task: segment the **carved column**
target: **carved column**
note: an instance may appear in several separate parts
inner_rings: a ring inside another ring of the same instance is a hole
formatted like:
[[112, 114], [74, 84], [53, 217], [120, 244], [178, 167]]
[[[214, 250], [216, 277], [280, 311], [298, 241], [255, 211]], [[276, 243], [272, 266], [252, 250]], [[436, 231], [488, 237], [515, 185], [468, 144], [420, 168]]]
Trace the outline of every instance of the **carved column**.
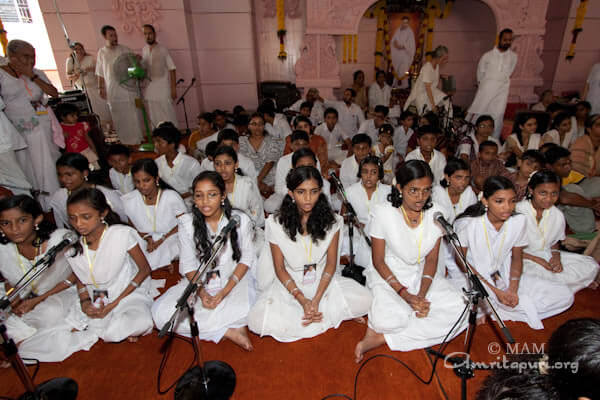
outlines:
[[300, 57], [295, 66], [296, 78], [296, 86], [305, 88], [314, 87], [319, 89], [323, 97], [329, 98], [333, 97], [333, 88], [341, 87], [340, 70], [336, 54], [336, 47], [334, 38], [330, 35], [310, 34], [305, 34], [304, 41], [300, 53]]

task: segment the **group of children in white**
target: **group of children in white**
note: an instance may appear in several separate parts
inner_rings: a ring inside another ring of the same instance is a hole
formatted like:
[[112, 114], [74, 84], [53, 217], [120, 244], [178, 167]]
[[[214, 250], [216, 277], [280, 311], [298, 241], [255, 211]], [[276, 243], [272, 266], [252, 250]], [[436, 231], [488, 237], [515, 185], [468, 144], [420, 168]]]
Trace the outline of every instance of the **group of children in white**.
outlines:
[[[247, 330], [285, 342], [314, 337], [351, 319], [363, 324], [368, 315], [365, 337], [355, 347], [354, 359], [360, 363], [364, 353], [385, 343], [393, 350], [407, 351], [430, 346], [462, 333], [468, 321], [456, 322], [467, 304], [461, 290], [468, 285], [464, 271], [433, 217], [439, 211], [454, 226], [466, 257], [484, 283], [502, 319], [527, 323], [532, 329], [543, 329], [542, 320], [570, 308], [575, 291], [598, 286], [598, 264], [590, 257], [559, 250], [560, 242], [565, 236], [565, 216], [555, 207], [562, 184], [553, 171], [539, 170], [529, 180], [527, 198], [517, 203], [513, 182], [497, 175], [486, 179], [479, 201], [471, 188], [470, 164], [461, 159], [445, 160], [424, 137], [418, 144], [433, 154], [428, 163], [412, 152], [389, 180], [387, 161], [371, 154], [371, 139], [365, 134], [355, 135], [348, 144], [355, 154], [341, 161], [341, 178], [361, 228], [373, 242], [370, 247], [359, 229], [354, 232], [353, 246], [357, 263], [365, 267], [366, 287], [341, 275], [340, 257], [349, 254], [349, 241], [338, 197], [332, 195], [315, 154], [308, 148], [309, 134], [296, 130], [289, 136], [293, 153], [280, 159], [272, 178], [275, 189], [265, 221], [264, 201], [251, 171], [241, 171], [237, 134], [222, 132], [210, 165], [203, 171], [196, 159], [178, 152], [178, 130], [161, 126], [153, 132], [160, 158], [138, 160], [130, 167], [127, 152], [116, 146], [109, 154], [111, 181], [116, 190], [92, 183], [86, 157], [67, 152], [55, 163], [62, 188], [52, 196], [51, 206], [58, 228], [54, 231], [44, 219], [42, 207], [29, 196], [21, 195], [0, 199], [0, 268], [8, 290], [71, 228], [81, 236], [76, 245], [60, 254], [52, 267], [39, 276], [14, 304], [6, 323], [9, 335], [18, 343], [21, 357], [60, 362], [78, 350], [87, 350], [99, 339], [110, 342], [133, 341], [167, 322], [175, 309], [175, 304], [219, 232], [235, 214], [242, 222], [232, 231], [198, 292], [194, 308], [202, 340], [218, 342], [226, 337], [248, 351], [253, 347]], [[177, 258], [181, 280], [157, 298], [160, 283], [149, 278], [152, 270], [172, 265]], [[190, 336], [188, 316], [184, 315], [173, 326], [177, 334]], [[380, 156], [388, 153], [384, 142]], [[488, 312], [482, 306], [480, 319]]]

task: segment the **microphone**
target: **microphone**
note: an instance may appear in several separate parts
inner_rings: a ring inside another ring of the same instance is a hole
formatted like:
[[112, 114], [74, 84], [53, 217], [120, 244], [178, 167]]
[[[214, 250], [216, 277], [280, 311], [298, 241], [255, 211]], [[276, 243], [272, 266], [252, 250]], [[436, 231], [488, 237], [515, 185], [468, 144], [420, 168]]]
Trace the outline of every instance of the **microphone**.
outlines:
[[181, 78], [176, 81], [176, 85], [180, 83], [182, 83], [186, 80], [182, 78]]
[[78, 240], [78, 236], [73, 232], [69, 231], [63, 237], [62, 241], [57, 244], [49, 249], [46, 253], [43, 258], [40, 259], [38, 263], [48, 263], [52, 261], [60, 251], [73, 244]]
[[335, 171], [331, 170], [329, 173], [329, 176], [333, 179], [336, 184], [336, 185], [340, 186], [341, 184], [341, 183]]
[[239, 226], [240, 222], [240, 217], [237, 215], [233, 215], [226, 226], [224, 227], [216, 238], [214, 243], [217, 243], [225, 239], [232, 229], [236, 228], [235, 227]]
[[456, 233], [454, 232], [453, 227], [448, 221], [446, 221], [442, 213], [438, 211], [439, 212], [435, 212], [433, 217], [435, 221], [439, 224], [448, 236], [452, 237], [456, 237]]

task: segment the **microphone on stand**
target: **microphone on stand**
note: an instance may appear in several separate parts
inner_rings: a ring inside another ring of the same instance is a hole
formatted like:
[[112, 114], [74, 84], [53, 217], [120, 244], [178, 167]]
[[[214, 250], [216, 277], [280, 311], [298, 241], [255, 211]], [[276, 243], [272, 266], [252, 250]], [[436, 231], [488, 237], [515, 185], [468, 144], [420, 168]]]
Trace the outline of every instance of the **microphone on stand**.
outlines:
[[195, 83], [196, 79], [197, 78], [193, 77], [191, 82], [192, 84]]
[[69, 231], [63, 236], [63, 240], [54, 246], [49, 249], [44, 256], [37, 263], [48, 263], [55, 258], [58, 253], [67, 247], [72, 245], [78, 240], [78, 236], [73, 232]]
[[230, 232], [232, 230], [238, 226], [239, 226], [240, 222], [240, 217], [237, 215], [233, 215], [226, 226], [224, 227], [216, 238], [214, 243], [217, 243], [224, 240]]
[[438, 223], [445, 232], [446, 236], [449, 236], [453, 238], [457, 238], [457, 236], [453, 229], [453, 225], [446, 221], [442, 213], [438, 211], [439, 212], [435, 212], [433, 216], [434, 220]]
[[186, 80], [182, 78], [181, 78], [176, 81], [176, 85], [180, 83], [182, 83]]

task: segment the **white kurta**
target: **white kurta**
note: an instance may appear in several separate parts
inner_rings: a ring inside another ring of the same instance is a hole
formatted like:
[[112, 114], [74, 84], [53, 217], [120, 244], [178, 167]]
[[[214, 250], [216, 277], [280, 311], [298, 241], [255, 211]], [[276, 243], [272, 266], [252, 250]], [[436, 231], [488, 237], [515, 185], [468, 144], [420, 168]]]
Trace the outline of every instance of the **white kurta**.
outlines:
[[[537, 213], [529, 200], [523, 200], [517, 204], [516, 211], [526, 216], [527, 221], [526, 232], [528, 240], [528, 245], [523, 251], [527, 253], [549, 261], [552, 256], [551, 247], [565, 238], [565, 218], [561, 211], [554, 206], [543, 212], [541, 219], [538, 224], [536, 217]], [[569, 252], [560, 251], [560, 255], [563, 271], [559, 273], [553, 273], [542, 266], [530, 260], [524, 260], [524, 273], [533, 276], [564, 284], [574, 293], [586, 287], [593, 282], [599, 270], [598, 263], [591, 257]]]
[[[414, 58], [416, 47], [414, 33], [410, 27], [399, 27], [395, 32], [390, 43], [391, 57], [393, 66], [398, 78], [403, 78], [408, 76], [409, 70]], [[396, 48], [396, 45], [404, 48], [401, 49]]]
[[[391, 192], [391, 186], [378, 182], [376, 190], [369, 199], [361, 181], [349, 186], [346, 191], [346, 196], [356, 212], [359, 222], [364, 225], [363, 231], [368, 235], [369, 229], [368, 225], [371, 211], [377, 204], [384, 204], [388, 202], [388, 197]], [[355, 258], [355, 263], [361, 266], [366, 267], [371, 264], [371, 249], [364, 237], [356, 227], [354, 227], [353, 236], [353, 247]], [[341, 255], [349, 255], [350, 251], [349, 244], [349, 231], [346, 224], [343, 233], [344, 233], [342, 250]]]
[[161, 178], [178, 192], [183, 194], [191, 191], [191, 188], [194, 178], [201, 173], [200, 163], [193, 157], [180, 153], [179, 152], [173, 161], [173, 167], [169, 166], [164, 154], [155, 160], [159, 170], [159, 174]]
[[127, 173], [128, 174], [123, 174], [119, 172], [112, 167], [109, 171], [109, 177], [112, 185], [114, 189], [118, 191], [122, 195], [124, 195], [135, 190], [135, 185], [134, 185], [131, 172]]
[[[178, 193], [172, 190], [161, 190], [158, 206], [154, 205], [150, 206], [145, 204], [143, 197], [139, 191], [136, 190], [121, 197], [126, 215], [137, 231], [151, 235], [154, 241], [159, 240], [177, 226], [177, 216], [186, 213], [187, 209], [183, 200]], [[155, 270], [169, 264], [178, 257], [180, 252], [178, 234], [176, 233], [167, 238], [158, 248], [151, 252], [147, 252], [146, 243], [144, 240], [142, 248], [152, 270]]]
[[385, 83], [382, 89], [377, 82], [374, 82], [369, 86], [368, 91], [369, 109], [374, 109], [378, 105], [382, 105], [389, 108], [392, 89], [390, 86]]
[[[433, 186], [439, 185], [441, 180], [444, 178], [444, 171], [446, 164], [446, 159], [444, 155], [439, 151], [434, 149], [431, 159], [428, 163], [433, 173], [434, 177], [434, 182], [432, 182]], [[411, 152], [406, 156], [405, 161], [413, 160], [418, 160], [425, 161], [419, 146]]]
[[503, 125], [503, 119], [507, 103], [510, 85], [510, 77], [514, 70], [517, 63], [517, 54], [510, 50], [502, 52], [496, 47], [483, 55], [478, 63], [477, 74], [478, 89], [475, 96], [468, 113], [474, 115], [474, 120], [480, 115], [486, 114], [491, 115], [495, 122], [494, 137], [499, 138]]
[[274, 128], [281, 132], [284, 138], [292, 134], [292, 130], [290, 125], [285, 114], [277, 113], [276, 112], [273, 124]]
[[325, 122], [316, 127], [314, 133], [323, 137], [327, 143], [328, 159], [337, 162], [335, 163], [341, 164], [347, 155], [347, 150], [342, 149], [345, 140], [351, 139], [351, 136], [341, 127], [339, 123], [335, 125], [333, 130], [329, 130]]
[[256, 227], [264, 227], [265, 221], [264, 216], [263, 201], [258, 188], [256, 181], [250, 177], [237, 175], [236, 174], [233, 192], [227, 195], [232, 207], [242, 211], [246, 213]]
[[[69, 228], [70, 226], [67, 211], [67, 202], [69, 195], [67, 189], [61, 188], [52, 195], [49, 202], [50, 207], [53, 213], [56, 225], [61, 228]], [[115, 212], [124, 224], [127, 220], [127, 215], [124, 209], [120, 193], [115, 190], [98, 185], [94, 187], [101, 191], [104, 195], [110, 208]]]
[[135, 107], [136, 92], [126, 89], [120, 85], [120, 80], [125, 78], [115, 76], [114, 65], [117, 58], [122, 54], [133, 53], [127, 46], [117, 45], [116, 47], [110, 48], [105, 46], [98, 50], [96, 66], [96, 75], [104, 79], [106, 87], [107, 102], [110, 109], [114, 126], [120, 139], [123, 144], [135, 144], [140, 143], [143, 138], [143, 129], [140, 120], [141, 119], [139, 110]]
[[168, 121], [173, 123], [177, 126], [177, 117], [171, 95], [171, 91], [170, 72], [176, 69], [175, 65], [166, 47], [156, 43], [153, 45], [145, 45], [142, 51], [142, 59], [149, 77], [150, 81], [145, 89], [144, 94], [145, 99], [148, 106], [148, 112], [153, 127], [157, 127], [160, 122]]
[[[373, 294], [373, 301], [369, 314], [369, 327], [379, 333], [383, 333], [389, 348], [396, 351], [408, 351], [428, 347], [441, 342], [459, 318], [466, 305], [465, 300], [459, 291], [442, 276], [436, 273], [425, 297], [431, 304], [428, 316], [424, 318], [417, 318], [415, 312], [407, 302], [399, 296], [372, 265], [366, 272], [368, 286]], [[421, 224], [413, 229], [406, 224], [401, 210], [388, 203], [375, 206], [372, 211], [369, 233], [372, 238], [385, 240], [385, 262], [398, 281], [413, 295], [418, 294], [421, 284], [426, 257], [434, 248], [442, 233], [434, 221], [433, 215], [438, 210], [434, 207], [424, 211]], [[464, 318], [450, 336], [449, 340], [456, 336], [466, 327], [467, 322]]]
[[[504, 223], [498, 232], [486, 216], [461, 218], [455, 222], [455, 230], [459, 237], [462, 246], [467, 248], [467, 260], [489, 283], [495, 284], [490, 275], [497, 270], [505, 287], [509, 287], [512, 256], [512, 249], [516, 247], [524, 247], [528, 246], [526, 231], [526, 217], [519, 214], [512, 216]], [[519, 302], [515, 308], [504, 305], [498, 301], [492, 290], [488, 290], [490, 300], [503, 320], [521, 321], [526, 323], [533, 329], [543, 329], [542, 320], [562, 312], [569, 308], [573, 302], [573, 296], [570, 290], [563, 284], [553, 282], [523, 273], [520, 279], [518, 292]]]
[[[419, 115], [424, 114], [427, 110], [432, 110], [434, 106], [439, 105], [447, 95], [438, 88], [440, 76], [439, 71], [439, 65], [434, 68], [430, 62], [426, 62], [423, 66], [407, 100], [403, 110], [407, 110], [410, 105], [414, 105], [416, 108]], [[434, 104], [430, 104], [429, 98], [427, 94], [425, 84], [431, 84], [431, 88]]]
[[[75, 352], [82, 350], [88, 350], [99, 339], [93, 332], [74, 330], [78, 327], [70, 323], [67, 317], [72, 306], [78, 305], [79, 300], [75, 286], [48, 297], [33, 309], [20, 317], [13, 313], [6, 319], [7, 333], [19, 346], [19, 352], [22, 358], [38, 359], [43, 362], [61, 362]], [[43, 252], [32, 261], [19, 254], [16, 245], [12, 243], [0, 246], [0, 271], [9, 284], [13, 287], [34, 264], [47, 253]], [[28, 293], [43, 295], [68, 278], [71, 272], [63, 251], [57, 255], [54, 264], [33, 281], [29, 290], [21, 292], [21, 298], [27, 297]], [[60, 242], [68, 231], [63, 229], [56, 229], [46, 243], [46, 251]]]
[[[409, 141], [414, 132], [412, 128], [409, 128], [407, 133], [404, 126], [400, 125], [394, 130], [393, 142], [396, 153], [396, 155], [402, 156], [403, 158], [406, 156], [408, 144]], [[394, 162], [397, 164], [397, 161]]]
[[[261, 336], [269, 335], [282, 342], [290, 342], [319, 335], [331, 328], [336, 328], [344, 321], [365, 315], [371, 303], [371, 296], [367, 289], [350, 279], [334, 273], [319, 305], [319, 310], [323, 315], [323, 320], [318, 323], [312, 323], [307, 326], [302, 326], [303, 309], [275, 275], [272, 257], [269, 244], [272, 243], [278, 246], [284, 256], [284, 267], [306, 298], [313, 298], [316, 292], [326, 265], [328, 248], [335, 234], [341, 231], [343, 224], [343, 218], [336, 215], [336, 221], [326, 234], [325, 239], [315, 242], [308, 236], [296, 235], [296, 241], [292, 241], [273, 215], [267, 219], [265, 232], [266, 238], [265, 247], [259, 260], [257, 271], [259, 288], [263, 289], [248, 317], [248, 326], [252, 331]], [[304, 265], [316, 263], [316, 278], [310, 283], [304, 281]], [[337, 252], [339, 256], [339, 241]]]
[[574, 140], [573, 137], [574, 131], [572, 130], [566, 133], [562, 142], [562, 144], [560, 140], [560, 135], [557, 129], [553, 129], [548, 131], [543, 135], [542, 140], [548, 143], [550, 142], [558, 145], [568, 149]]
[[338, 113], [338, 123], [350, 138], [357, 134], [359, 128], [365, 120], [363, 110], [356, 103], [352, 103], [349, 107], [345, 102], [341, 101], [325, 100], [325, 106], [335, 108]]
[[[102, 123], [110, 122], [111, 118], [110, 111], [106, 100], [100, 97], [98, 87], [98, 80], [95, 73], [96, 61], [91, 55], [87, 54], [83, 58], [79, 63], [79, 68], [77, 68], [73, 60], [73, 55], [66, 58], [66, 70], [68, 75], [74, 72], [79, 72], [79, 77], [74, 83], [75, 89], [83, 90], [84, 85], [94, 113], [98, 115]], [[87, 69], [91, 69], [91, 71], [86, 71]]]
[[[199, 339], [208, 340], [218, 343], [229, 328], [239, 328], [247, 325], [247, 316], [255, 298], [254, 282], [251, 276], [251, 271], [255, 263], [255, 253], [252, 240], [252, 224], [249, 218], [244, 214], [234, 210], [234, 215], [240, 216], [240, 224], [237, 230], [239, 247], [241, 254], [239, 262], [233, 261], [231, 243], [229, 239], [215, 260], [216, 264], [212, 271], [219, 271], [221, 289], [225, 286], [238, 264], [248, 265], [249, 270], [240, 281], [215, 309], [208, 309], [203, 307], [201, 300], [197, 298], [194, 305], [194, 316], [199, 328]], [[179, 235], [181, 250], [179, 270], [181, 275], [196, 271], [200, 263], [194, 238], [193, 218], [191, 214], [186, 214], [179, 218]], [[175, 310], [175, 305], [189, 283], [185, 276], [174, 286], [169, 289], [160, 297], [156, 300], [152, 308], [152, 315], [159, 330], [168, 321]], [[175, 324], [175, 332], [180, 335], [191, 336], [189, 321], [187, 313], [181, 313]], [[217, 231], [213, 232], [207, 225], [208, 232], [216, 235], [228, 222], [228, 218], [222, 218], [219, 223]]]
[[342, 163], [340, 169], [340, 180], [344, 187], [346, 189], [355, 183], [359, 182], [361, 180], [358, 176], [359, 168], [359, 164], [356, 160], [355, 156], [353, 155], [346, 158]]
[[593, 65], [586, 82], [589, 86], [589, 87], [586, 99], [592, 106], [590, 115], [600, 113], [600, 62]]
[[27, 144], [23, 138], [17, 131], [5, 114], [4, 110], [6, 106], [0, 96], [0, 185], [11, 190], [15, 194], [25, 194], [29, 195], [32, 186], [20, 165], [17, 159], [15, 152], [20, 150], [22, 151], [27, 148]]
[[[479, 146], [480, 144], [477, 139], [475, 132], [471, 131], [467, 136], [472, 140], [472, 144], [467, 143], [463, 143], [459, 144], [456, 154], [459, 157], [464, 154], [468, 156], [472, 161], [478, 157], [479, 151]], [[497, 144], [498, 148], [498, 153], [502, 153], [503, 147], [499, 140], [492, 136], [488, 136], [486, 141], [491, 141]], [[471, 158], [472, 154], [475, 158], [473, 159]]]
[[[238, 159], [238, 167], [244, 175], [253, 179], [256, 179], [258, 175], [255, 167], [251, 159], [245, 156], [240, 153], [237, 153]], [[209, 159], [205, 157], [200, 165], [200, 172], [207, 171], [214, 171], [214, 163]]]
[[[311, 112], [310, 119], [314, 127], [324, 121], [324, 109], [325, 111], [324, 104], [318, 100], [314, 102]], [[290, 111], [300, 112], [300, 107], [302, 103], [306, 101], [306, 99], [301, 99], [297, 101], [287, 109], [292, 110]]]
[[527, 150], [538, 150], [540, 146], [542, 137], [539, 133], [535, 133], [531, 135], [528, 143], [527, 148], [524, 148], [518, 139], [516, 133], [512, 133], [507, 139], [505, 145], [506, 148], [510, 148], [508, 142], [510, 142], [519, 148], [523, 152]]
[[[141, 239], [133, 228], [123, 225], [113, 225], [106, 228], [97, 250], [90, 250], [81, 242], [83, 249], [81, 253], [67, 259], [73, 271], [81, 282], [87, 289], [90, 299], [94, 299], [94, 290], [105, 290], [108, 294], [108, 302], [111, 303], [125, 291], [139, 270], [137, 265], [128, 252], [141, 243]], [[101, 319], [88, 317], [78, 304], [72, 310], [72, 315], [88, 324], [88, 329], [106, 342], [119, 342], [131, 336], [139, 336], [148, 334], [152, 331], [153, 325], [150, 309], [152, 302], [151, 280], [149, 276], [140, 286], [123, 299], [119, 303], [108, 315]]]
[[371, 139], [372, 144], [377, 142], [378, 138], [379, 130], [380, 129], [375, 126], [373, 119], [368, 119], [363, 122], [359, 128], [358, 133], [363, 133], [368, 135]]

